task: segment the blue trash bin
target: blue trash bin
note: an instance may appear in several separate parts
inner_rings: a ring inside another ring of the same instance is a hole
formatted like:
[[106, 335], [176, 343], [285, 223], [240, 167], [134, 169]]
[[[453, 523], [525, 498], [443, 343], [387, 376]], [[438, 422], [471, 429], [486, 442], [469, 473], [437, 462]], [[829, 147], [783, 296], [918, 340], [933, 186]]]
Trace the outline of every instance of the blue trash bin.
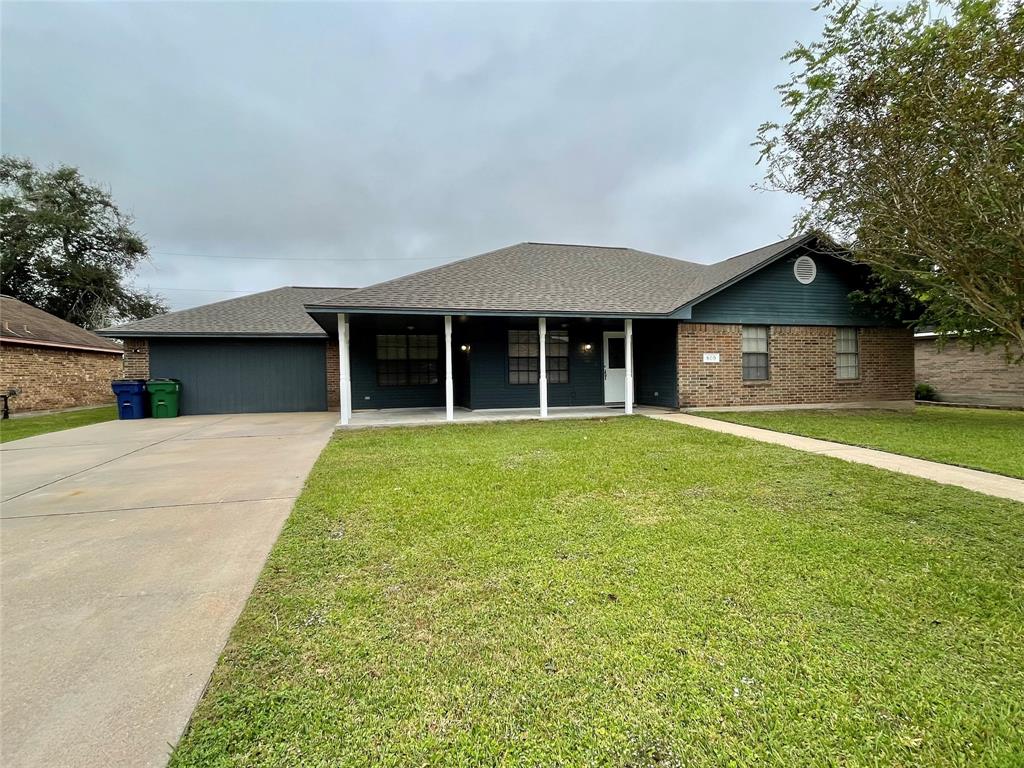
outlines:
[[146, 402], [148, 398], [146, 392], [146, 380], [114, 380], [112, 384], [112, 389], [116, 396], [117, 402], [119, 419], [140, 419], [146, 417]]

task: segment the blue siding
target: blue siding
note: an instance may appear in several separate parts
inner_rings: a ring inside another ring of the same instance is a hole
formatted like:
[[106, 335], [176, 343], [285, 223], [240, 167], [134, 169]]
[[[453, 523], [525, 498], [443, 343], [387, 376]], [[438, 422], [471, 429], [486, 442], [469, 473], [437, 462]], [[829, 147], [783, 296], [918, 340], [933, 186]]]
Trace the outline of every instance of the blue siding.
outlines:
[[835, 258], [819, 254], [810, 254], [817, 266], [817, 278], [809, 285], [799, 284], [793, 273], [793, 262], [801, 254], [797, 253], [768, 266], [728, 288], [693, 306], [691, 322], [797, 325], [861, 326], [882, 325], [886, 323], [856, 313], [847, 295], [861, 286], [862, 269]]
[[[469, 340], [470, 407], [475, 409], [539, 407], [539, 390], [537, 385], [514, 385], [508, 383], [507, 356], [507, 331], [511, 328], [536, 329], [537, 319], [472, 318], [466, 321], [465, 337]], [[603, 403], [603, 369], [601, 346], [603, 325], [599, 322], [548, 319], [549, 331], [560, 330], [565, 327], [569, 334], [569, 384], [548, 384], [548, 401], [550, 406], [594, 405]], [[588, 342], [593, 348], [588, 352], [583, 348]]]
[[673, 408], [678, 406], [677, 351], [677, 322], [666, 320], [635, 320], [634, 325], [634, 387], [635, 399], [638, 404], [660, 406]]
[[[352, 409], [376, 409], [422, 407], [443, 407], [445, 403], [443, 350], [444, 346], [443, 325], [441, 318], [431, 317], [377, 316], [364, 315], [350, 317], [350, 359], [352, 371]], [[439, 335], [438, 383], [433, 385], [415, 386], [381, 386], [377, 385], [376, 338], [377, 333], [434, 333]]]
[[278, 339], [240, 340], [234, 339], [157, 339], [150, 339], [150, 375], [154, 378], [176, 378], [182, 382], [180, 409], [182, 415], [228, 413], [306, 411], [326, 411], [326, 348], [323, 339], [304, 340]]

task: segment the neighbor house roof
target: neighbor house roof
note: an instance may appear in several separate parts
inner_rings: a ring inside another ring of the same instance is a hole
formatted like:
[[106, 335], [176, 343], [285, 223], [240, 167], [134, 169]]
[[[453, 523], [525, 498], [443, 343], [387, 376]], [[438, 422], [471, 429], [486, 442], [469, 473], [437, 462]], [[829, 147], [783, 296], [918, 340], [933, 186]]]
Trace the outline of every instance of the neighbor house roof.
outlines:
[[84, 329], [12, 297], [0, 294], [0, 342], [119, 354], [123, 353], [121, 346]]
[[433, 311], [449, 313], [559, 313], [605, 315], [667, 315], [811, 241], [814, 236], [802, 234], [715, 264], [705, 265], [627, 248], [525, 242], [307, 304], [308, 310], [346, 310]]
[[177, 311], [102, 330], [101, 334], [112, 337], [193, 336], [326, 337], [326, 333], [305, 311], [304, 304], [323, 301], [338, 296], [349, 289], [337, 287], [284, 287], [184, 310]]

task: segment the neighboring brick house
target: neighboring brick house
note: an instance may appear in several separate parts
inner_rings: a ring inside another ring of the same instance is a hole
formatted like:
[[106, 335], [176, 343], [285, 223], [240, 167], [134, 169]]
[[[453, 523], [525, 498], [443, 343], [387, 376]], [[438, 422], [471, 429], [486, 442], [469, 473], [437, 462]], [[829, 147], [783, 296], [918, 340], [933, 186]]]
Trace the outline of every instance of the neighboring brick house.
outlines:
[[363, 288], [283, 288], [107, 329], [102, 334], [125, 339], [132, 370], [182, 379], [184, 413], [324, 409], [340, 403], [341, 422], [346, 424], [353, 409], [437, 408], [451, 421], [456, 409], [536, 408], [545, 417], [549, 407], [605, 405], [631, 412], [634, 404], [679, 408], [723, 408], [852, 405], [897, 407], [913, 404], [913, 334], [900, 326], [861, 314], [849, 299], [850, 292], [862, 287], [869, 272], [820, 237], [804, 234], [713, 264], [700, 264], [624, 248], [526, 242]]
[[944, 402], [1024, 408], [1024, 365], [1008, 361], [1002, 349], [987, 350], [979, 348], [971, 349], [970, 345], [953, 338], [946, 339], [942, 345], [933, 332], [915, 334], [915, 376], [918, 383], [927, 383], [936, 389], [936, 400]]
[[9, 401], [11, 412], [51, 410], [114, 403], [110, 382], [120, 376], [122, 350], [121, 346], [9, 296], [0, 296], [0, 392], [18, 391]]

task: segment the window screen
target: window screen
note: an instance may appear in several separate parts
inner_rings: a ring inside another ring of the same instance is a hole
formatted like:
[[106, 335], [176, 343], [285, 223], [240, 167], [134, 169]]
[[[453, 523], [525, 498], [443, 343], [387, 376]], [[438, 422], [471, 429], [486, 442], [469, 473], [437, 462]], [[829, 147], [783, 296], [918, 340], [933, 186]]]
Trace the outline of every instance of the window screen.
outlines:
[[546, 342], [546, 359], [547, 375], [549, 384], [565, 384], [569, 382], [569, 337], [567, 331], [556, 331], [547, 335]]
[[[539, 363], [540, 353], [539, 330], [508, 330], [508, 367], [510, 384], [539, 384]], [[546, 334], [546, 370], [549, 384], [564, 384], [569, 382], [569, 337], [567, 331], [556, 331]]]
[[377, 374], [378, 386], [434, 385], [439, 382], [439, 349], [438, 336], [434, 334], [378, 334], [376, 338]]
[[516, 329], [508, 331], [508, 366], [509, 384], [537, 384], [539, 380], [539, 333], [535, 330], [521, 330]]
[[769, 375], [768, 326], [742, 326], [742, 379], [747, 380], [767, 380]]
[[838, 327], [836, 331], [836, 375], [838, 379], [859, 379], [859, 354], [858, 333], [856, 328], [848, 327]]

